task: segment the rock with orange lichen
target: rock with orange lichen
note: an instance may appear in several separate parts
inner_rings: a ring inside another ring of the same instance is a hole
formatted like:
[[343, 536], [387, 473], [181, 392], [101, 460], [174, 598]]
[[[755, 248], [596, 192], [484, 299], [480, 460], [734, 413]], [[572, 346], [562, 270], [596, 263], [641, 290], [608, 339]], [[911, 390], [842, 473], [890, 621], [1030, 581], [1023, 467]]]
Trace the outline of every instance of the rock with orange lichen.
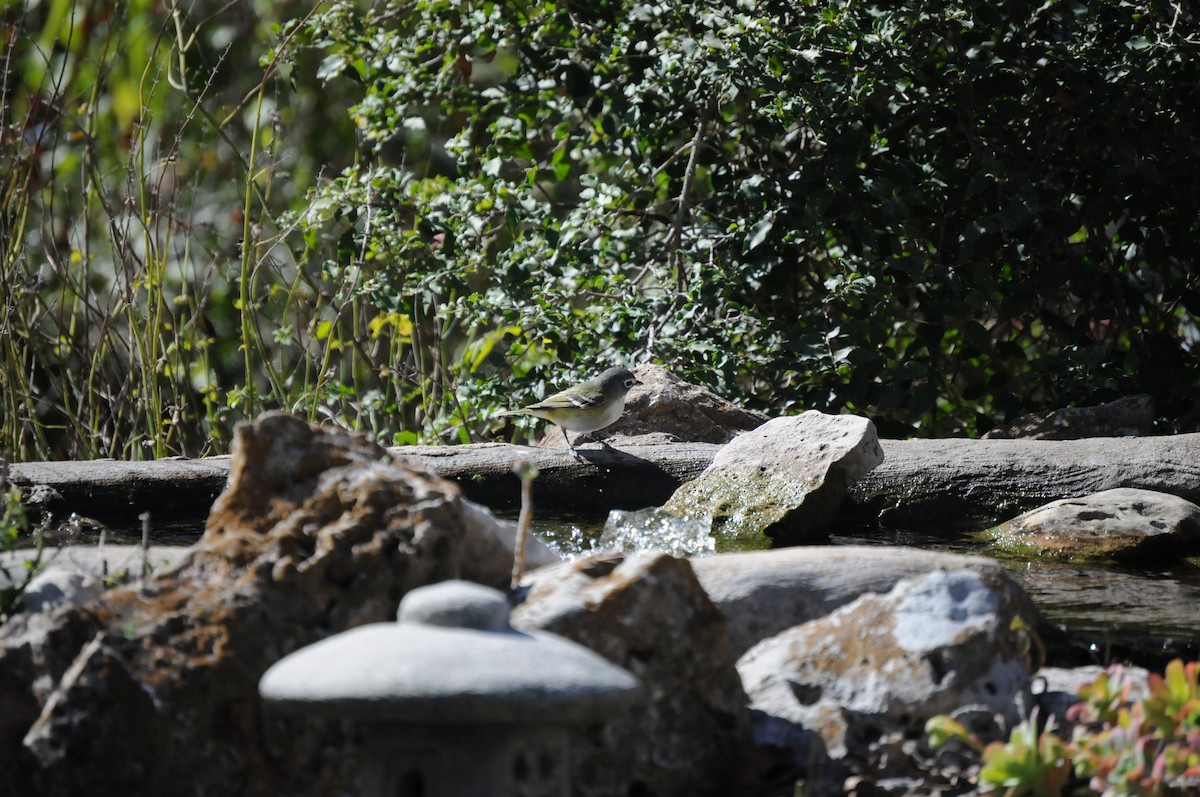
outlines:
[[[238, 427], [229, 485], [213, 507], [203, 538], [175, 569], [161, 576], [106, 592], [97, 602], [59, 612], [19, 615], [0, 628], [0, 778], [13, 793], [44, 795], [112, 794], [331, 795], [353, 790], [358, 748], [355, 729], [334, 724], [310, 724], [262, 714], [256, 686], [262, 673], [283, 655], [341, 630], [394, 617], [401, 596], [415, 587], [456, 577], [506, 587], [512, 566], [510, 530], [462, 499], [456, 485], [403, 464], [383, 460], [383, 450], [361, 436], [274, 413]], [[532, 560], [546, 561], [546, 550], [538, 547]]]
[[1036, 613], [1022, 589], [1003, 570], [945, 569], [900, 581], [886, 594], [868, 593], [823, 617], [794, 626], [757, 644], [740, 657], [737, 666], [752, 705], [754, 742], [759, 749], [777, 751], [781, 760], [822, 775], [806, 785], [806, 794], [842, 794], [846, 778], [886, 779], [916, 790], [895, 793], [930, 793], [930, 748], [922, 746], [925, 722], [935, 715], [953, 713], [982, 739], [997, 739], [1024, 717], [1022, 707], [1030, 706], [1030, 683], [1036, 644], [1032, 633]]

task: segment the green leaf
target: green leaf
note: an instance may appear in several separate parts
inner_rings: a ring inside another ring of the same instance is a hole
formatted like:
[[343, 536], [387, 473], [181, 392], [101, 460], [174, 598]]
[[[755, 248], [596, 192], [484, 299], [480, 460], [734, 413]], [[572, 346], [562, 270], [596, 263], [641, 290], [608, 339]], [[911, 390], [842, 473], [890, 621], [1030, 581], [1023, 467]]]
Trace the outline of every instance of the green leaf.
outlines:
[[766, 240], [774, 226], [774, 220], [773, 216], [767, 216], [758, 222], [753, 228], [746, 247], [748, 252], [754, 250]]

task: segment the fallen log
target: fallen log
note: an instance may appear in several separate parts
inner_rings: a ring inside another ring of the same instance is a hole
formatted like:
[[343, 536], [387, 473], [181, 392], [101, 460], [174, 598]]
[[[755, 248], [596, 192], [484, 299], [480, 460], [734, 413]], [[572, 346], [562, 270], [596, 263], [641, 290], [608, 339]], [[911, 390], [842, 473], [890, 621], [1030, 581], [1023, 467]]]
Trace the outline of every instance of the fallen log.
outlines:
[[966, 527], [981, 528], [1012, 517], [1053, 500], [1076, 497], [1121, 486], [1166, 492], [1200, 504], [1200, 433], [1165, 436], [1094, 438], [1064, 441], [1016, 439], [978, 440], [967, 439], [881, 440], [885, 461], [853, 487], [843, 513], [858, 519], [876, 519], [884, 526], [928, 530], [954, 532]]
[[[1135, 487], [1173, 494], [1200, 504], [1200, 434], [1151, 437], [1097, 438], [1071, 441], [942, 439], [881, 441], [885, 461], [853, 487], [842, 515], [856, 523], [877, 521], [888, 526], [951, 532], [1008, 518], [1049, 501], [1119, 487]], [[704, 470], [720, 445], [699, 443], [661, 443], [650, 445], [620, 444], [615, 448], [587, 445], [579, 447], [583, 460], [575, 460], [563, 450], [499, 444], [392, 448], [388, 453], [458, 482], [467, 497], [494, 509], [511, 509], [519, 503], [519, 481], [512, 471], [513, 462], [528, 459], [539, 469], [533, 495], [537, 508], [585, 517], [602, 515], [612, 508], [639, 508], [662, 504], [678, 486]], [[193, 460], [50, 462], [13, 463], [10, 477], [35, 511], [72, 512], [101, 519], [134, 517], [146, 510], [158, 517], [203, 516], [225, 483], [230, 458], [219, 456]]]
[[[602, 515], [612, 508], [636, 509], [663, 503], [679, 485], [706, 469], [719, 445], [698, 442], [614, 447], [580, 446], [581, 461], [573, 458], [563, 450], [493, 443], [444, 447], [399, 447], [388, 450], [394, 458], [429, 470], [458, 483], [468, 498], [498, 510], [520, 506], [520, 483], [512, 468], [515, 462], [529, 460], [540, 472], [534, 484], [534, 497], [537, 507], [583, 515]], [[71, 512], [99, 519], [132, 518], [146, 511], [157, 517], [204, 516], [225, 484], [231, 458], [225, 455], [192, 460], [180, 459], [128, 462], [110, 460], [14, 463], [10, 467], [10, 481], [21, 490], [28, 505], [37, 512], [59, 515]]]

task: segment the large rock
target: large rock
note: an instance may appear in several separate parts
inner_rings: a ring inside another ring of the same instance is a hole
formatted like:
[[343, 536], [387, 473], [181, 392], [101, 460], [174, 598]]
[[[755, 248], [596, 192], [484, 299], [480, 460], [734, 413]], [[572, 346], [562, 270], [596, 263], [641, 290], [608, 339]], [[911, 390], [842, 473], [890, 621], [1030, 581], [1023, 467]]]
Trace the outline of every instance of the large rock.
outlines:
[[51, 568], [35, 574], [22, 592], [20, 602], [25, 611], [34, 612], [43, 612], [63, 607], [84, 605], [96, 599], [103, 593], [104, 585], [100, 579], [89, 575], [60, 568]]
[[849, 488], [884, 459], [873, 424], [867, 419], [852, 415], [835, 416], [809, 410], [797, 416], [774, 419], [740, 436], [720, 450], [704, 473], [675, 492], [662, 508], [681, 517], [712, 518], [715, 537], [727, 547], [762, 548], [776, 541], [787, 543], [804, 542], [824, 533], [836, 516]]
[[1200, 555], [1200, 506], [1179, 497], [1147, 490], [1120, 488], [1095, 493], [1079, 498], [1058, 500], [1021, 515], [990, 530], [986, 534], [1000, 548], [1015, 552], [1064, 558], [1160, 559], [1171, 563], [1188, 556]]
[[901, 580], [936, 571], [971, 570], [989, 578], [1000, 578], [1004, 568], [991, 558], [896, 547], [874, 546], [804, 546], [776, 550], [727, 553], [690, 560], [701, 585], [726, 618], [732, 652], [739, 657], [757, 643], [784, 630], [824, 616], [867, 593], [887, 593]]
[[39, 577], [44, 574], [49, 578], [72, 580], [82, 583], [93, 581], [125, 582], [140, 577], [144, 566], [149, 573], [162, 573], [176, 565], [188, 554], [190, 547], [154, 545], [144, 551], [140, 545], [112, 545], [98, 546], [75, 544], [44, 550], [39, 554], [36, 550], [26, 549], [0, 553], [0, 589], [16, 586], [29, 568], [36, 568]]
[[651, 438], [691, 442], [726, 443], [742, 432], [759, 426], [768, 420], [768, 416], [741, 408], [706, 389], [683, 381], [659, 365], [647, 364], [634, 368], [633, 372], [642, 383], [628, 394], [625, 413], [619, 421], [596, 435], [611, 437], [618, 441], [634, 438]]
[[[986, 739], [1017, 723], [1028, 700], [1030, 678], [1028, 602], [1017, 584], [1001, 573], [984, 574], [974, 570], [946, 570], [902, 581], [887, 594], [867, 594], [828, 615], [764, 640], [744, 654], [737, 664], [754, 712], [753, 735], [759, 748], [778, 750], [798, 767], [809, 766], [805, 794], [843, 794], [843, 779], [852, 776], [906, 782], [905, 788], [920, 786], [930, 775], [919, 746], [909, 741], [922, 739], [924, 724], [932, 716], [973, 706], [971, 729]], [[814, 769], [811, 762], [824, 760], [826, 765]]]
[[736, 767], [743, 754], [747, 738], [746, 700], [728, 644], [724, 620], [699, 585], [687, 561], [659, 554], [593, 556], [533, 572], [529, 596], [513, 611], [512, 626], [518, 629], [541, 629], [561, 635], [590, 648], [635, 675], [642, 684], [643, 703], [576, 745], [574, 785], [578, 797], [616, 797], [633, 794], [654, 797], [681, 795], [725, 797], [732, 793]]
[[983, 435], [983, 439], [1007, 439], [1072, 440], [1095, 437], [1140, 436], [1153, 434], [1155, 415], [1153, 398], [1149, 395], [1141, 394], [1094, 406], [1068, 408], [1022, 416], [1011, 422], [994, 428]]
[[208, 794], [257, 796], [342, 794], [353, 790], [358, 748], [355, 729], [338, 724], [313, 724], [261, 715], [256, 683], [266, 668], [291, 651], [348, 628], [393, 617], [401, 597], [414, 587], [461, 576], [499, 587], [507, 586], [512, 564], [507, 530], [486, 524], [484, 514], [464, 504], [455, 485], [406, 466], [378, 461], [380, 450], [366, 439], [340, 430], [313, 427], [288, 415], [270, 414], [238, 427], [230, 482], [211, 514], [204, 537], [174, 570], [143, 583], [112, 589], [88, 606], [16, 617], [0, 628], [0, 780], [10, 792], [54, 797], [83, 794], [114, 795]]

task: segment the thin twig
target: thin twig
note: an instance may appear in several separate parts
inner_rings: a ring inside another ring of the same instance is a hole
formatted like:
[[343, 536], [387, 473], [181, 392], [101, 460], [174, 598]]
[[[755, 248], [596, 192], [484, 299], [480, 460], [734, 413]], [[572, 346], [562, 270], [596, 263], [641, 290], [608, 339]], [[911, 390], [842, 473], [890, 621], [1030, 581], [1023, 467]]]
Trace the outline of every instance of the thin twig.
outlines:
[[538, 473], [538, 469], [528, 460], [520, 460], [513, 463], [513, 470], [520, 480], [522, 489], [521, 496], [521, 507], [517, 523], [517, 529], [514, 547], [514, 561], [511, 582], [511, 589], [514, 593], [519, 588], [521, 579], [525, 571], [526, 560], [525, 553], [525, 545], [532, 519], [533, 508], [532, 499], [532, 484]]
[[691, 206], [691, 195], [698, 163], [698, 157], [701, 143], [711, 115], [714, 103], [710, 100], [705, 104], [693, 135], [683, 183], [679, 197], [674, 221], [666, 240], [666, 247], [675, 269], [677, 288], [682, 292], [688, 286], [679, 249], [681, 243], [683, 226]]
[[146, 587], [146, 580], [150, 572], [149, 559], [149, 542], [151, 523], [151, 514], [146, 510], [139, 515], [142, 525], [141, 550], [142, 557], [141, 578], [141, 589], [144, 594]]

